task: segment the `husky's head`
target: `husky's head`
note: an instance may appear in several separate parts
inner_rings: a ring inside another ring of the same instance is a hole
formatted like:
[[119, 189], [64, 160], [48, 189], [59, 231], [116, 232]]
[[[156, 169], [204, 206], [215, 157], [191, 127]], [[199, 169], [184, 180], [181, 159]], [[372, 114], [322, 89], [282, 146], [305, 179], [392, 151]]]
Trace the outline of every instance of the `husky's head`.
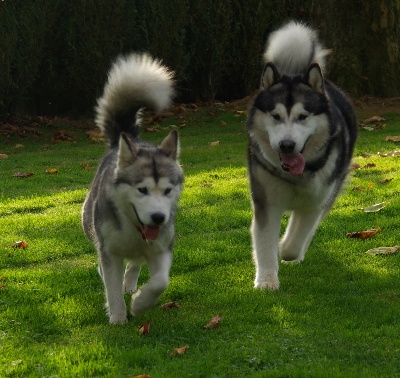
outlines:
[[119, 144], [118, 161], [115, 173], [116, 199], [125, 214], [141, 232], [144, 239], [154, 240], [158, 237], [161, 227], [174, 218], [177, 204], [182, 189], [183, 177], [183, 172], [177, 160], [179, 147], [178, 142], [178, 135], [177, 131], [171, 131], [158, 148], [152, 145], [134, 141], [124, 134], [121, 135]]
[[307, 163], [317, 157], [319, 152], [325, 145], [329, 137], [329, 111], [328, 100], [325, 94], [324, 81], [321, 70], [318, 64], [311, 64], [304, 76], [280, 76], [274, 64], [268, 63], [264, 70], [261, 83], [261, 90], [254, 100], [253, 109], [250, 115], [248, 124], [250, 136], [259, 146], [265, 158], [272, 164], [279, 167], [295, 176], [302, 175]]

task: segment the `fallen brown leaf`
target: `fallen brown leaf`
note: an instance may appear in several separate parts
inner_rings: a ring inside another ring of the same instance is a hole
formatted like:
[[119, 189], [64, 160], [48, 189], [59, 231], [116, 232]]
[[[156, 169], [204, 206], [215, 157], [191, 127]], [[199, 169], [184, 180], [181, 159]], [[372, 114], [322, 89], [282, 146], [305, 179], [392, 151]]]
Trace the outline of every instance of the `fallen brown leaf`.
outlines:
[[215, 141], [213, 142], [209, 142], [208, 145], [211, 146], [216, 146], [220, 145], [220, 141]]
[[386, 139], [386, 141], [395, 142], [400, 142], [400, 136], [387, 136]]
[[17, 172], [13, 174], [13, 177], [23, 178], [30, 177], [34, 175], [32, 172], [25, 173], [21, 172]]
[[385, 121], [386, 120], [382, 117], [378, 116], [374, 116], [372, 117], [367, 119], [363, 121], [364, 124], [368, 124], [372, 123]]
[[101, 129], [94, 129], [86, 131], [86, 133], [88, 136], [90, 141], [97, 142], [104, 142], [104, 138], [102, 132], [99, 130]]
[[212, 187], [212, 183], [204, 183], [199, 186], [203, 187]]
[[367, 168], [365, 169], [376, 167], [376, 164], [374, 163], [367, 163], [367, 164], [362, 167], [363, 168]]
[[8, 278], [4, 276], [0, 276], [0, 289], [4, 289], [7, 285]]
[[362, 153], [361, 156], [365, 158], [368, 158], [372, 156], [371, 154], [367, 153]]
[[28, 248], [28, 244], [25, 241], [21, 240], [23, 241], [18, 241], [11, 244], [10, 246], [15, 248], [19, 248], [23, 249]]
[[91, 170], [95, 169], [95, 167], [88, 164], [80, 164], [81, 167], [86, 170]]
[[51, 169], [46, 169], [46, 173], [51, 174], [56, 174], [58, 173], [58, 169], [56, 168], [49, 168]]
[[346, 235], [348, 238], [365, 239], [373, 237], [373, 236], [379, 232], [381, 232], [381, 228], [378, 227], [378, 228], [365, 231], [357, 232], [351, 232], [346, 234]]
[[372, 182], [370, 182], [367, 188], [367, 190], [371, 190], [374, 186], [374, 183]]
[[153, 128], [148, 127], [144, 128], [144, 130], [145, 132], [154, 133], [160, 132], [160, 130]]
[[227, 126], [227, 123], [225, 121], [221, 120], [219, 123], [220, 126]]
[[176, 348], [170, 353], [170, 357], [178, 356], [182, 356], [189, 348], [189, 346], [187, 345], [184, 346]]
[[390, 179], [385, 179], [377, 181], [381, 184], [383, 184], [391, 182], [393, 179], [394, 178], [388, 178]]
[[8, 157], [8, 155], [6, 154], [0, 154], [0, 159], [7, 159]]
[[172, 308], [177, 308], [181, 307], [179, 303], [172, 301], [170, 302], [168, 302], [162, 305], [161, 304], [161, 309], [166, 310]]
[[149, 332], [150, 327], [150, 323], [149, 319], [146, 323], [141, 326], [138, 327], [138, 333], [141, 335], [147, 335]]
[[211, 319], [209, 323], [202, 327], [205, 329], [215, 328], [220, 325], [219, 324], [222, 318], [222, 314], [221, 313]]
[[362, 191], [363, 189], [361, 185], [359, 186], [353, 187], [352, 190], [355, 191]]
[[355, 163], [351, 164], [351, 165], [349, 169], [352, 170], [357, 170], [361, 168], [361, 166], [359, 164]]
[[365, 253], [368, 254], [373, 255], [377, 255], [381, 254], [390, 255], [395, 254], [400, 248], [400, 246], [395, 246], [391, 247], [379, 247], [367, 250]]

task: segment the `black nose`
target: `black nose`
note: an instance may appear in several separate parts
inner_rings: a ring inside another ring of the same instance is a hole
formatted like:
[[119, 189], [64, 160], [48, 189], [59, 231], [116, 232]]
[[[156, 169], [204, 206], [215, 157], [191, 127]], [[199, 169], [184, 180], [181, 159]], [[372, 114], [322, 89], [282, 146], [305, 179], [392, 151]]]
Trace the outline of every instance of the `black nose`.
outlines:
[[151, 215], [152, 221], [155, 223], [153, 224], [159, 225], [163, 223], [165, 219], [165, 215], [161, 213], [155, 213]]
[[296, 143], [290, 140], [282, 140], [281, 142], [280, 140], [279, 146], [282, 153], [292, 153], [294, 150]]

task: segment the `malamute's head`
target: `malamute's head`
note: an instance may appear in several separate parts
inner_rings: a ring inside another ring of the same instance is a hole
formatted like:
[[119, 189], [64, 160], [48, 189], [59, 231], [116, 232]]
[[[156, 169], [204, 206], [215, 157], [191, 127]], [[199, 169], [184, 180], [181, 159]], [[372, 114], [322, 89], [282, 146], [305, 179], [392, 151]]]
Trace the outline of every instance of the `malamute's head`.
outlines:
[[258, 144], [265, 159], [275, 166], [279, 167], [295, 176], [301, 175], [304, 171], [307, 163], [314, 160], [318, 155], [319, 151], [323, 149], [329, 137], [329, 111], [328, 100], [325, 94], [324, 81], [321, 70], [318, 64], [311, 64], [304, 76], [281, 76], [274, 65], [268, 62], [263, 73], [260, 91], [254, 100], [253, 106], [248, 119], [248, 128], [250, 137], [254, 143]]
[[115, 200], [119, 202], [119, 208], [123, 209], [124, 213], [140, 231], [144, 239], [155, 240], [158, 236], [162, 227], [174, 218], [178, 200], [182, 190], [183, 172], [177, 160], [179, 148], [178, 141], [178, 135], [177, 131], [171, 131], [159, 146], [134, 141], [124, 134], [121, 135], [119, 144], [118, 161], [115, 174], [116, 196]]

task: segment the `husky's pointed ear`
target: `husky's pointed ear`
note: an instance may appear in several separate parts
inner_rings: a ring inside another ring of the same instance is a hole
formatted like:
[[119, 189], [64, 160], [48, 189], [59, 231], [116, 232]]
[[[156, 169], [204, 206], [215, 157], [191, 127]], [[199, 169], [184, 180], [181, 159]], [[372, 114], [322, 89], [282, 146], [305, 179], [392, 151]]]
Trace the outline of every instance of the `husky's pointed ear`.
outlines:
[[316, 63], [312, 63], [308, 69], [305, 80], [308, 85], [315, 91], [322, 94], [325, 94], [324, 87], [324, 80], [322, 72], [320, 66]]
[[176, 130], [172, 130], [162, 142], [160, 146], [158, 148], [168, 156], [175, 160], [177, 160], [179, 153], [179, 148], [178, 133]]
[[123, 168], [133, 163], [137, 156], [138, 151], [138, 147], [137, 146], [125, 133], [121, 133], [119, 141], [118, 162], [118, 167]]
[[267, 63], [264, 68], [264, 69], [261, 80], [261, 88], [264, 89], [268, 89], [273, 85], [277, 83], [280, 79], [280, 76], [274, 64], [270, 63]]

